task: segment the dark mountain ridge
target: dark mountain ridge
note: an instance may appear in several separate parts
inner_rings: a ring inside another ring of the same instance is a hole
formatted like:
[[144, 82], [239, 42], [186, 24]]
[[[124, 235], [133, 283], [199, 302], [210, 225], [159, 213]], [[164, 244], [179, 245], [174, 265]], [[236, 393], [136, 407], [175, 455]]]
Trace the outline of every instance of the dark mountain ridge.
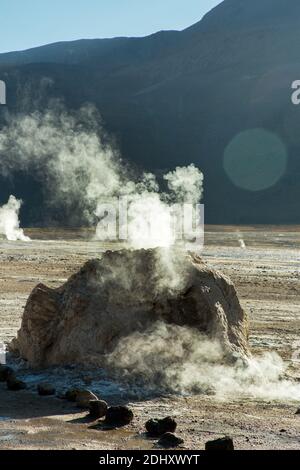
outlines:
[[[9, 110], [19, 112], [45, 106], [45, 99], [52, 97], [62, 98], [69, 109], [75, 109], [86, 102], [94, 102], [102, 115], [107, 129], [114, 134], [125, 158], [144, 168], [158, 170], [193, 162], [203, 170], [205, 177], [205, 191], [206, 221], [212, 223], [299, 223], [300, 134], [299, 129], [300, 109], [291, 102], [291, 83], [300, 77], [300, 58], [299, 54], [300, 36], [300, 2], [296, 0], [226, 0], [210, 12], [199, 22], [183, 31], [163, 31], [144, 38], [126, 38], [83, 40], [44, 46], [26, 51], [0, 54], [0, 78], [7, 82]], [[247, 132], [257, 128], [276, 136], [283, 144], [287, 152], [285, 171], [271, 186], [255, 191], [238, 185], [225, 170], [224, 157], [231, 141], [241, 132]], [[37, 202], [38, 181], [31, 191], [24, 187], [22, 177], [3, 181], [0, 188], [0, 200], [4, 200], [12, 191], [25, 199], [24, 220], [28, 223], [39, 223], [43, 212], [28, 208]], [[41, 84], [46, 76], [53, 84], [47, 91], [47, 97], [41, 100]]]

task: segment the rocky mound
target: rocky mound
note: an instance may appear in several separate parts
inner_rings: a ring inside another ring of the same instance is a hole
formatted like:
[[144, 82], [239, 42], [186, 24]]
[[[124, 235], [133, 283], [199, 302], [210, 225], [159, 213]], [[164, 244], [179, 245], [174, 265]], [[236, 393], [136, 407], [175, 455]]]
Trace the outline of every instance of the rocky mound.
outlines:
[[121, 339], [135, 332], [143, 332], [157, 322], [189, 327], [199, 331], [199, 342], [204, 333], [213, 338], [218, 338], [227, 353], [248, 355], [248, 326], [246, 314], [241, 307], [233, 284], [227, 277], [209, 267], [195, 254], [182, 254], [158, 250], [147, 250], [106, 252], [102, 258], [89, 261], [59, 289], [50, 289], [41, 283], [33, 290], [26, 304], [20, 329], [16, 338], [11, 344], [11, 349], [27, 360], [31, 366], [42, 366], [77, 363], [103, 366], [105, 354], [112, 352]]

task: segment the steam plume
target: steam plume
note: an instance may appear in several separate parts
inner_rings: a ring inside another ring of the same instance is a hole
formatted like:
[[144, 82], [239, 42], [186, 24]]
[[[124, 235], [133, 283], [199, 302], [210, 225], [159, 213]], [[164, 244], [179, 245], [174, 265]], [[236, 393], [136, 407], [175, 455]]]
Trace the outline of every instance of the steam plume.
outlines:
[[23, 231], [20, 227], [19, 216], [19, 212], [21, 207], [22, 201], [18, 200], [13, 196], [10, 196], [8, 202], [0, 208], [0, 234], [4, 235], [8, 240], [13, 241], [21, 240], [22, 241], [29, 241], [30, 239], [29, 237], [25, 236]]
[[[168, 187], [168, 193], [160, 191], [158, 182], [153, 174], [146, 173], [136, 176], [122, 160], [116, 148], [103, 129], [100, 116], [93, 106], [88, 105], [73, 113], [68, 113], [60, 102], [53, 102], [45, 112], [36, 112], [26, 115], [8, 116], [6, 125], [0, 134], [0, 175], [9, 176], [16, 170], [31, 173], [42, 182], [48, 210], [54, 209], [58, 213], [63, 208], [63, 213], [67, 214], [71, 224], [97, 224], [96, 235], [100, 240], [112, 235], [107, 232], [107, 221], [105, 204], [112, 205], [117, 197], [126, 196], [128, 207], [128, 242], [135, 248], [161, 246], [170, 246], [174, 240], [174, 234], [169, 224], [171, 205], [177, 202], [199, 202], [202, 195], [203, 174], [194, 165], [184, 168], [178, 168], [164, 177]], [[150, 220], [151, 230], [145, 230]]]
[[219, 399], [245, 396], [260, 399], [283, 400], [300, 400], [300, 385], [284, 378], [285, 370], [285, 365], [280, 356], [273, 352], [256, 358], [246, 359], [238, 358], [234, 364], [229, 364], [221, 344], [217, 340], [213, 340], [193, 329], [158, 322], [144, 333], [136, 332], [121, 340], [114, 351], [107, 358], [108, 366], [116, 371], [118, 376], [139, 387], [142, 393], [146, 392], [173, 392], [183, 394], [201, 393], [214, 395]]
[[[45, 210], [64, 208], [72, 223], [97, 225], [96, 234], [100, 240], [107, 236], [107, 222], [105, 206], [113, 204], [115, 197], [123, 196], [127, 197], [129, 225], [127, 226], [130, 245], [137, 248], [158, 246], [169, 247], [174, 240], [174, 234], [170, 229], [169, 219], [171, 204], [185, 202], [194, 203], [200, 201], [203, 190], [203, 174], [193, 165], [183, 168], [177, 168], [163, 176], [168, 190], [161, 193], [157, 179], [153, 174], [132, 175], [132, 171], [122, 161], [116, 148], [103, 129], [100, 117], [93, 106], [85, 106], [70, 115], [60, 103], [55, 102], [44, 112], [34, 112], [27, 115], [7, 116], [7, 124], [0, 133], [0, 174], [9, 177], [17, 170], [32, 174], [42, 182], [47, 206]], [[300, 398], [300, 387], [283, 379], [284, 366], [279, 356], [273, 354], [248, 362], [247, 367], [241, 359], [231, 366], [226, 365], [222, 348], [218, 342], [210, 340], [191, 329], [159, 323], [145, 334], [135, 333], [120, 341], [114, 352], [107, 358], [107, 362], [124, 377], [156, 389], [159, 383], [161, 388], [182, 393], [201, 392], [215, 393], [219, 396], [235, 393], [246, 393], [256, 397], [283, 398]], [[11, 196], [8, 203], [0, 209], [0, 233], [12, 240], [28, 240], [20, 227], [18, 216], [21, 202]], [[160, 273], [160, 282], [174, 288], [182, 282], [181, 274], [167, 253], [158, 260], [157, 267]], [[150, 220], [155, 220], [151, 233], [144, 229]]]

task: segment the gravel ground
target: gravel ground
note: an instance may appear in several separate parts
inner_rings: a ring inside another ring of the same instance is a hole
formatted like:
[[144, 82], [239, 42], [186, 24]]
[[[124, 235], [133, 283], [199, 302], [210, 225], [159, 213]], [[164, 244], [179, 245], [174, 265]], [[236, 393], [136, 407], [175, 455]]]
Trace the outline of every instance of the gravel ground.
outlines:
[[[218, 400], [212, 396], [179, 396], [157, 397], [152, 399], [128, 398], [121, 384], [111, 384], [103, 377], [77, 369], [69, 370], [27, 371], [18, 363], [19, 373], [29, 384], [29, 390], [17, 392], [7, 392], [5, 384], [0, 383], [0, 449], [150, 449], [156, 446], [156, 441], [147, 439], [143, 427], [144, 422], [151, 417], [175, 416], [178, 423], [178, 434], [184, 438], [184, 449], [203, 449], [207, 440], [226, 435], [233, 436], [236, 449], [300, 449], [300, 415], [295, 414], [300, 402], [283, 397], [280, 401], [251, 397], [234, 397]], [[286, 362], [287, 374], [300, 383], [300, 372], [298, 359], [300, 319], [300, 229], [296, 227], [259, 228], [207, 227], [204, 256], [208, 263], [230, 276], [236, 285], [240, 299], [250, 318], [250, 343], [254, 356], [275, 350]], [[40, 281], [52, 287], [60, 285], [88, 259], [99, 256], [109, 246], [91, 240], [89, 231], [55, 231], [34, 229], [26, 232], [35, 240], [30, 243], [14, 243], [0, 240], [0, 340], [6, 342], [12, 339], [20, 325], [23, 306], [32, 288]], [[136, 415], [132, 424], [122, 429], [106, 431], [87, 419], [86, 414], [67, 402], [55, 397], [39, 397], [35, 391], [36, 383], [43, 379], [52, 380], [61, 391], [69, 384], [83, 384], [92, 390], [101, 391], [101, 396], [112, 404], [128, 402]]]

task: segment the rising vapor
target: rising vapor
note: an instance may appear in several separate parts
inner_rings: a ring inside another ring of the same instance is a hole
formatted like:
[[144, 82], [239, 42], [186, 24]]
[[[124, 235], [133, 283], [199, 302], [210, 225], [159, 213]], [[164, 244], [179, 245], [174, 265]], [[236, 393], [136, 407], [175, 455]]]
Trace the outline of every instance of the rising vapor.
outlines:
[[30, 237], [25, 236], [23, 229], [20, 228], [19, 213], [21, 207], [22, 201], [18, 200], [13, 196], [10, 196], [8, 202], [0, 208], [0, 235], [4, 235], [9, 241], [16, 241], [18, 240], [28, 242], [26, 241], [30, 241]]
[[[175, 170], [164, 176], [168, 192], [161, 191], [156, 177], [150, 173], [136, 174], [123, 162], [117, 149], [103, 129], [101, 118], [93, 105], [87, 105], [72, 113], [67, 112], [61, 103], [54, 101], [45, 112], [34, 112], [30, 114], [7, 115], [7, 122], [0, 134], [0, 175], [11, 176], [16, 170], [30, 174], [41, 182], [46, 203], [45, 212], [45, 220], [49, 220], [48, 211], [67, 214], [70, 225], [97, 225], [96, 235], [99, 240], [107, 238], [105, 210], [105, 204], [112, 204], [115, 198], [127, 196], [129, 222], [128, 229], [129, 244], [136, 248], [148, 248], [158, 246], [168, 247], [175, 241], [169, 222], [171, 205], [175, 203], [199, 203], [202, 196], [203, 188], [203, 176], [200, 170], [193, 165]], [[151, 232], [144, 230], [151, 220]]]

